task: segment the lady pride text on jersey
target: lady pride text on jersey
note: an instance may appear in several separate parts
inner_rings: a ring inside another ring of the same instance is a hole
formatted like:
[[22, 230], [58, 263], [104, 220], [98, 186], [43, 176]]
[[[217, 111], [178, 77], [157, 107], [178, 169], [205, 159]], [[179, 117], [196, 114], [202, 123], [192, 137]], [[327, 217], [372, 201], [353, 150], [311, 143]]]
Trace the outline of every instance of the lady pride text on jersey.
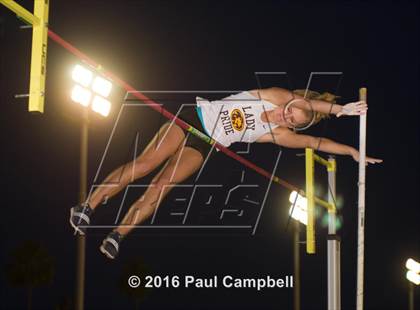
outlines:
[[246, 130], [255, 130], [255, 115], [247, 112], [253, 108], [250, 106], [245, 106], [240, 109], [233, 109], [229, 115], [229, 110], [222, 110], [220, 113], [220, 119], [225, 132], [225, 135], [234, 134], [234, 130], [238, 131], [242, 131], [246, 125]]

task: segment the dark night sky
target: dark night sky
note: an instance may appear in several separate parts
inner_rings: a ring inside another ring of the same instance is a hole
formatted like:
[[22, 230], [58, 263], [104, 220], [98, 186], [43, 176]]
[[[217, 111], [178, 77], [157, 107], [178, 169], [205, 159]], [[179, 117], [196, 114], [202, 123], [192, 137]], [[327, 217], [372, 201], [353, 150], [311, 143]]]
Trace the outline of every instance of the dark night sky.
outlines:
[[[342, 71], [342, 78], [315, 79], [312, 89], [336, 92], [344, 103], [356, 100], [359, 86], [367, 86], [369, 102], [368, 135], [368, 154], [385, 159], [384, 163], [367, 169], [366, 286], [365, 309], [403, 309], [407, 307], [407, 284], [405, 279], [404, 262], [410, 256], [420, 258], [419, 239], [419, 204], [416, 195], [419, 188], [419, 95], [418, 5], [408, 2], [332, 2], [314, 3], [262, 1], [258, 2], [112, 1], [50, 1], [50, 28], [109, 69], [141, 90], [192, 90], [251, 89], [257, 87], [255, 71], [287, 71], [288, 78], [260, 77], [261, 87], [305, 88], [310, 71]], [[69, 72], [78, 59], [49, 40], [46, 111], [44, 115], [31, 115], [26, 110], [26, 101], [14, 99], [14, 95], [28, 89], [30, 30], [19, 30], [20, 23], [10, 11], [0, 7], [0, 38], [1, 66], [0, 70], [2, 189], [2, 247], [0, 261], [2, 271], [10, 258], [10, 253], [26, 239], [42, 242], [54, 258], [56, 269], [53, 285], [34, 290], [34, 309], [51, 309], [67, 296], [73, 298], [75, 266], [75, 242], [68, 220], [69, 208], [77, 202], [78, 184], [79, 119], [80, 108], [68, 100], [72, 83]], [[86, 287], [86, 309], [131, 309], [135, 304], [118, 290], [118, 279], [126, 262], [139, 257], [150, 274], [207, 276], [231, 274], [246, 277], [281, 276], [293, 273], [291, 230], [286, 231], [288, 191], [274, 185], [271, 189], [255, 237], [248, 231], [138, 230], [124, 241], [119, 259], [110, 263], [99, 253], [98, 246], [108, 230], [100, 229], [91, 232], [88, 239]], [[155, 289], [143, 300], [143, 309], [291, 309], [293, 292], [286, 289], [270, 289], [260, 292], [249, 289], [228, 290], [220, 288], [211, 290], [187, 289]], [[348, 157], [338, 157], [337, 192], [343, 201], [342, 256], [342, 309], [355, 309], [357, 222], [357, 164]], [[302, 309], [326, 309], [326, 229], [318, 225], [318, 255], [307, 257], [302, 246]], [[155, 111], [145, 109], [137, 114], [124, 113], [114, 153], [105, 163], [106, 173], [124, 162], [137, 129], [143, 134], [140, 144], [141, 150], [153, 135], [160, 118]], [[119, 88], [113, 94], [114, 109], [108, 119], [93, 117], [90, 131], [89, 180], [92, 181], [115, 120], [124, 92]], [[356, 118], [332, 119], [308, 131], [356, 146], [358, 142], [358, 122]], [[234, 186], [242, 167], [222, 154], [216, 154], [210, 159], [208, 178], [229, 186]], [[295, 155], [299, 150], [285, 150], [275, 174], [301, 186], [304, 182], [304, 161]], [[21, 309], [25, 307], [25, 293], [22, 289], [10, 287], [3, 275], [0, 281], [3, 309]], [[254, 145], [248, 158], [266, 169], [271, 169], [279, 147], [272, 145]], [[98, 209], [95, 224], [109, 224], [121, 197], [117, 197], [109, 203], [113, 208]], [[253, 172], [245, 169], [248, 182], [261, 185], [261, 197], [268, 181]], [[182, 101], [174, 100], [164, 106], [174, 112]], [[30, 10], [32, 1], [18, 1]], [[325, 195], [325, 182], [318, 187]], [[129, 199], [135, 199], [141, 193], [133, 193]], [[186, 101], [194, 102], [193, 94]]]

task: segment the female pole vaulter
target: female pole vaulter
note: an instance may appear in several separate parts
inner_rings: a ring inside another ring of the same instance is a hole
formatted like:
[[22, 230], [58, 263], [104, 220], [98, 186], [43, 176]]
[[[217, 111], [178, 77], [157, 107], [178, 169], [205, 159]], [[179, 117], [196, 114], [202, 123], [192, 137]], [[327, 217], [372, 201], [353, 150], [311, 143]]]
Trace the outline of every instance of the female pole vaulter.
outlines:
[[[355, 160], [359, 161], [359, 153], [355, 148], [321, 137], [316, 137], [295, 133], [296, 130], [307, 128], [332, 114], [338, 117], [342, 115], [359, 115], [366, 113], [367, 105], [364, 101], [353, 102], [342, 106], [335, 103], [336, 96], [329, 93], [320, 94], [313, 91], [297, 90], [291, 91], [281, 88], [271, 88], [246, 91], [211, 102], [198, 97], [196, 107], [188, 107], [179, 114], [180, 118], [226, 147], [236, 142], [256, 143], [272, 143], [289, 148], [311, 148], [332, 154], [349, 155]], [[130, 208], [119, 225], [103, 241], [99, 250], [109, 258], [114, 259], [118, 254], [121, 241], [134, 227], [148, 219], [171, 189], [172, 185], [180, 183], [199, 170], [207, 156], [211, 154], [212, 146], [194, 135], [187, 135], [187, 131], [170, 121], [163, 124], [143, 152], [135, 160], [121, 166], [106, 177], [102, 184], [112, 184], [113, 186], [99, 186], [92, 194], [85, 203], [71, 208], [70, 223], [77, 233], [85, 234], [94, 210], [105, 200], [115, 195], [133, 181], [147, 175], [164, 162], [163, 168], [158, 172], [145, 192]], [[366, 162], [372, 164], [383, 162], [379, 159], [367, 157]]]

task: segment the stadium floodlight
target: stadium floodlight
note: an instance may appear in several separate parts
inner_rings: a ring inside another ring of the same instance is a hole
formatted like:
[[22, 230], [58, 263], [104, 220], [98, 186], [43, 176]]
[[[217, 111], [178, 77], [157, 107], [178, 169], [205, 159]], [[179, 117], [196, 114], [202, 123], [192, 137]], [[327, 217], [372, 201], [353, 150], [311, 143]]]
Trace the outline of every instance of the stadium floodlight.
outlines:
[[419, 285], [420, 283], [420, 263], [411, 258], [409, 258], [406, 262], [406, 264], [405, 265], [408, 270], [406, 274], [406, 278], [411, 282], [417, 285]]
[[108, 80], [98, 75], [95, 76], [92, 71], [89, 70], [78, 64], [76, 64], [72, 72], [72, 78], [76, 83], [71, 94], [71, 99], [87, 108], [90, 104], [93, 111], [105, 117], [109, 115], [111, 108], [111, 102], [105, 99], [110, 95], [112, 88], [112, 83]]
[[411, 258], [409, 258], [406, 262], [406, 268], [415, 272], [416, 273], [420, 273], [420, 263]]
[[89, 106], [90, 101], [92, 93], [87, 89], [79, 85], [75, 85], [71, 93], [71, 99], [76, 102], [86, 107]]
[[420, 283], [420, 275], [418, 274], [413, 271], [409, 270], [406, 274], [406, 278], [411, 282], [417, 285], [419, 285]]
[[294, 191], [289, 195], [289, 200], [292, 204], [289, 211], [289, 215], [294, 219], [307, 226], [308, 220], [307, 203], [307, 199], [304, 197], [300, 195], [295, 191]]
[[91, 82], [93, 77], [93, 73], [89, 70], [80, 65], [76, 65], [73, 70], [72, 75], [72, 79], [76, 82], [85, 87], [87, 87], [89, 86]]
[[95, 96], [92, 103], [92, 110], [100, 114], [105, 117], [107, 117], [109, 114], [111, 106], [111, 103], [107, 100], [99, 96]]
[[110, 81], [103, 78], [99, 76], [97, 76], [94, 80], [92, 86], [92, 90], [96, 93], [106, 98], [108, 97], [110, 93], [112, 88], [112, 84]]

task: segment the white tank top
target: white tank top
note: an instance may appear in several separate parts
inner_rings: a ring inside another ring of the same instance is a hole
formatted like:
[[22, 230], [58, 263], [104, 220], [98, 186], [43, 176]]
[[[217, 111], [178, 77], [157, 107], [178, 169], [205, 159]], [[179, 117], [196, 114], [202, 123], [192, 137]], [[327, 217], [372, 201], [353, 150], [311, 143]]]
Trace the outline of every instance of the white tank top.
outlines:
[[244, 92], [229, 96], [220, 100], [211, 101], [198, 97], [196, 99], [200, 119], [207, 134], [220, 143], [227, 147], [236, 142], [242, 142], [251, 143], [255, 141], [264, 134], [272, 131], [277, 125], [273, 123], [269, 123], [261, 121], [261, 113], [275, 109], [277, 106], [267, 101], [255, 97], [245, 90]]

